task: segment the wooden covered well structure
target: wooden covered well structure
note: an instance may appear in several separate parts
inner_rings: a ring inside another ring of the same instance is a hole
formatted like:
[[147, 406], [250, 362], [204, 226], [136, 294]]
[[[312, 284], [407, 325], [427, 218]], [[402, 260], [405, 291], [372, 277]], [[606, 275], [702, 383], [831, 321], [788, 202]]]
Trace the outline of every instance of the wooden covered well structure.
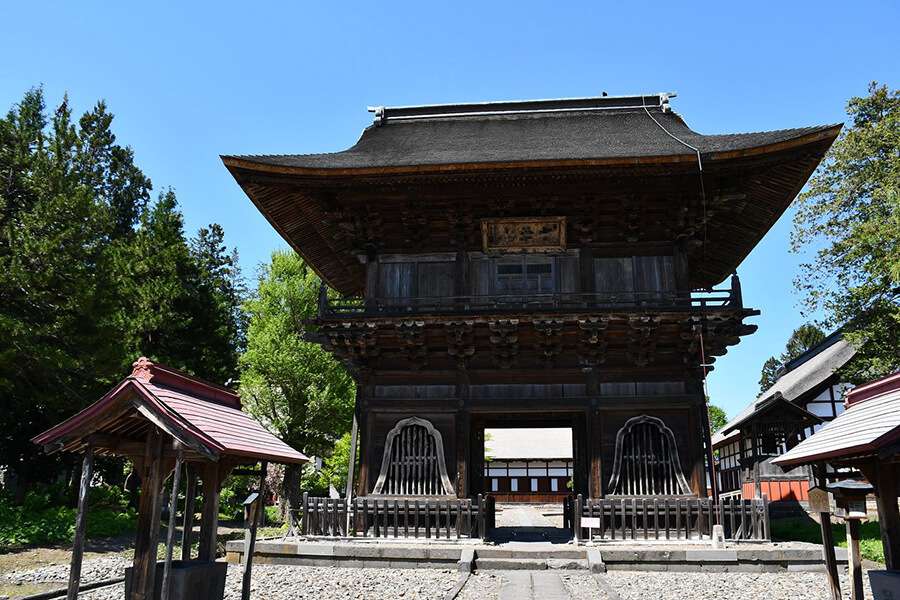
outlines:
[[357, 489], [362, 498], [473, 498], [485, 492], [483, 430], [500, 427], [567, 427], [573, 432], [575, 492], [589, 497], [706, 498], [711, 447], [702, 379], [715, 360], [756, 327], [744, 321], [759, 312], [744, 305], [735, 269], [794, 199], [839, 132], [839, 124], [747, 134], [703, 135], [695, 132], [670, 108], [671, 93], [637, 96], [374, 108], [374, 121], [351, 149], [329, 154], [224, 156], [223, 162], [259, 210], [337, 295], [322, 293], [318, 317], [308, 324], [306, 335], [334, 353], [356, 378], [361, 460]]
[[[220, 489], [223, 481], [236, 466], [261, 463], [259, 486], [263, 486], [267, 462], [284, 463], [305, 463], [308, 459], [265, 430], [258, 422], [242, 411], [239, 396], [231, 390], [190, 376], [142, 357], [135, 362], [132, 374], [118, 384], [102, 398], [79, 413], [32, 439], [49, 453], [61, 451], [83, 453], [83, 462], [76, 532], [69, 585], [69, 598], [74, 600], [78, 589], [84, 538], [88, 493], [94, 456], [124, 456], [132, 461], [134, 470], [140, 477], [140, 497], [133, 566], [126, 582], [127, 600], [148, 600], [166, 595], [171, 588], [169, 582], [176, 509], [182, 466], [187, 470], [187, 489], [179, 567], [195, 571], [172, 598], [214, 599], [222, 591], [215, 586], [224, 585], [225, 563], [215, 563]], [[157, 550], [159, 539], [163, 484], [171, 472], [173, 477], [165, 568], [164, 577], [157, 573]], [[195, 512], [194, 501], [199, 479], [202, 492], [201, 519], [198, 556], [192, 557], [190, 536]], [[245, 580], [249, 584], [249, 569], [245, 568]]]
[[862, 473], [874, 489], [877, 505], [886, 569], [895, 573], [894, 591], [900, 591], [900, 510], [897, 503], [900, 493], [900, 372], [855, 388], [846, 394], [846, 410], [820, 430], [772, 462], [786, 470], [802, 465], [814, 465], [822, 474], [826, 464], [836, 467], [850, 467]]

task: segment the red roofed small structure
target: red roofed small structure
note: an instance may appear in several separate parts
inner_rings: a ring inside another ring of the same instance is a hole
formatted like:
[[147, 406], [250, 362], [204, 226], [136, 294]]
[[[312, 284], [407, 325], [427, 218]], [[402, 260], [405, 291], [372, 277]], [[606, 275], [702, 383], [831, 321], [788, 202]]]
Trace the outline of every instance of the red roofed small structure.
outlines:
[[148, 427], [157, 426], [184, 446], [185, 460], [196, 458], [254, 463], [260, 460], [282, 463], [303, 463], [308, 461], [307, 457], [289, 446], [268, 431], [257, 421], [242, 411], [239, 396], [230, 389], [189, 376], [176, 370], [141, 357], [134, 364], [132, 374], [117, 385], [101, 399], [67, 420], [32, 439], [50, 452], [58, 451], [81, 452], [90, 442], [96, 454], [130, 454], [129, 449], [144, 451], [128, 442], [143, 444]]
[[[786, 469], [802, 465], [822, 465], [826, 463], [836, 466], [848, 466], [858, 469], [874, 487], [877, 503], [886, 566], [889, 571], [900, 571], [900, 511], [898, 507], [900, 476], [900, 372], [857, 387], [847, 394], [845, 411], [817, 432], [772, 462]], [[893, 584], [900, 590], [900, 573]]]
[[[130, 459], [141, 482], [141, 490], [133, 567], [126, 572], [126, 599], [147, 600], [151, 598], [213, 600], [223, 597], [226, 565], [215, 561], [220, 489], [222, 482], [237, 465], [259, 463], [259, 491], [263, 492], [267, 463], [305, 463], [309, 459], [266, 430], [260, 423], [242, 411], [239, 396], [230, 389], [191, 376], [141, 357], [133, 365], [133, 372], [98, 401], [32, 440], [50, 453], [61, 451], [84, 453], [76, 528], [67, 599], [74, 600], [78, 593], [90, 483], [94, 455], [124, 456]], [[171, 472], [173, 478], [165, 559], [160, 583], [156, 560], [162, 504], [161, 488]], [[187, 480], [180, 561], [171, 561], [182, 466], [186, 467]], [[202, 502], [198, 557], [191, 559], [191, 536], [198, 479], [202, 482]], [[255, 537], [264, 493], [258, 493], [250, 523], [250, 557]], [[252, 557], [244, 564], [244, 597], [248, 597]]]

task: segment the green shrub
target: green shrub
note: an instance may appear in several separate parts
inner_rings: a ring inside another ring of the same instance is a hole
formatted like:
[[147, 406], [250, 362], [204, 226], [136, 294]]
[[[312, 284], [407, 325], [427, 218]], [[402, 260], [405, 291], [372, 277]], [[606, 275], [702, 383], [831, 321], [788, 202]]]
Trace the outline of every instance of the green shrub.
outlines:
[[[0, 497], [0, 547], [11, 548], [33, 545], [67, 543], [73, 540], [77, 510], [73, 507], [53, 505], [54, 494], [45, 490], [28, 493], [21, 505], [15, 505], [6, 497]], [[125, 496], [118, 490], [104, 489], [112, 486], [100, 486], [91, 489], [86, 534], [87, 538], [112, 537], [134, 530], [137, 518], [135, 511], [123, 506], [120, 500]], [[92, 497], [95, 490], [99, 490], [96, 501]]]
[[[797, 541], [821, 544], [821, 530], [819, 524], [810, 519], [787, 518], [771, 520], [771, 534], [774, 541]], [[884, 563], [884, 556], [879, 523], [875, 520], [870, 520], [861, 524], [860, 531], [860, 553], [862, 558], [877, 562]], [[845, 524], [834, 522], [831, 527], [836, 546], [847, 548], [846, 529]]]

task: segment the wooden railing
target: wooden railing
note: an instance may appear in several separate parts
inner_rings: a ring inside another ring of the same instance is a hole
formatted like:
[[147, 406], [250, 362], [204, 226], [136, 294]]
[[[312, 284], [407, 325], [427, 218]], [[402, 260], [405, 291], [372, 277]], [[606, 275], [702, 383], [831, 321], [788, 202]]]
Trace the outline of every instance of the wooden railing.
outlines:
[[307, 536], [342, 537], [405, 538], [443, 539], [482, 538], [494, 528], [494, 499], [479, 496], [475, 499], [431, 499], [423, 500], [368, 497], [357, 498], [350, 503], [349, 514], [346, 500], [310, 496], [304, 494], [300, 511], [298, 515], [301, 534]]
[[381, 316], [416, 314], [441, 314], [507, 311], [549, 311], [606, 310], [659, 309], [684, 310], [724, 308], [741, 308], [740, 294], [732, 289], [718, 290], [698, 290], [688, 293], [663, 292], [655, 291], [641, 292], [637, 291], [593, 293], [545, 293], [461, 296], [370, 298], [320, 298], [319, 313], [322, 318], [348, 315]]
[[586, 539], [589, 534], [583, 518], [598, 519], [599, 527], [591, 527], [590, 534], [593, 538], [612, 540], [694, 540], [711, 539], [714, 524], [723, 525], [726, 540], [766, 540], [770, 538], [768, 503], [766, 499], [758, 500], [723, 499], [716, 503], [709, 499], [695, 498], [630, 498], [584, 499], [579, 495], [568, 501], [565, 509], [566, 523], [572, 526], [576, 539]]

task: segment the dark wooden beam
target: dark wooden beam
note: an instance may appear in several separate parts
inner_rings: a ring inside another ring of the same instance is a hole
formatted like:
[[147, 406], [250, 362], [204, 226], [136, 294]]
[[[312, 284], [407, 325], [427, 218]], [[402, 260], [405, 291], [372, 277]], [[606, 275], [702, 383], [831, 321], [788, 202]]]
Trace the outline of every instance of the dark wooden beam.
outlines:
[[163, 447], [163, 433], [156, 427], [151, 427], [148, 432], [145, 451], [142, 463], [143, 467], [137, 528], [131, 584], [132, 600], [152, 600], [154, 596], [158, 541], [160, 524], [161, 502], [160, 490], [163, 477], [162, 453]]
[[197, 473], [194, 467], [187, 465], [187, 479], [186, 494], [183, 521], [181, 560], [186, 561], [191, 560], [191, 543], [194, 520], [195, 505], [197, 488]]
[[204, 465], [201, 475], [202, 480], [203, 500], [201, 519], [198, 559], [204, 562], [213, 562], [216, 557], [216, 550], [219, 504], [219, 495], [221, 484], [219, 473], [219, 467], [217, 463], [210, 462]]
[[71, 560], [67, 594], [67, 600], [76, 600], [79, 588], [82, 563], [88, 506], [88, 497], [93, 468], [93, 449], [89, 444], [85, 451], [83, 459], [78, 499], [78, 508]]

